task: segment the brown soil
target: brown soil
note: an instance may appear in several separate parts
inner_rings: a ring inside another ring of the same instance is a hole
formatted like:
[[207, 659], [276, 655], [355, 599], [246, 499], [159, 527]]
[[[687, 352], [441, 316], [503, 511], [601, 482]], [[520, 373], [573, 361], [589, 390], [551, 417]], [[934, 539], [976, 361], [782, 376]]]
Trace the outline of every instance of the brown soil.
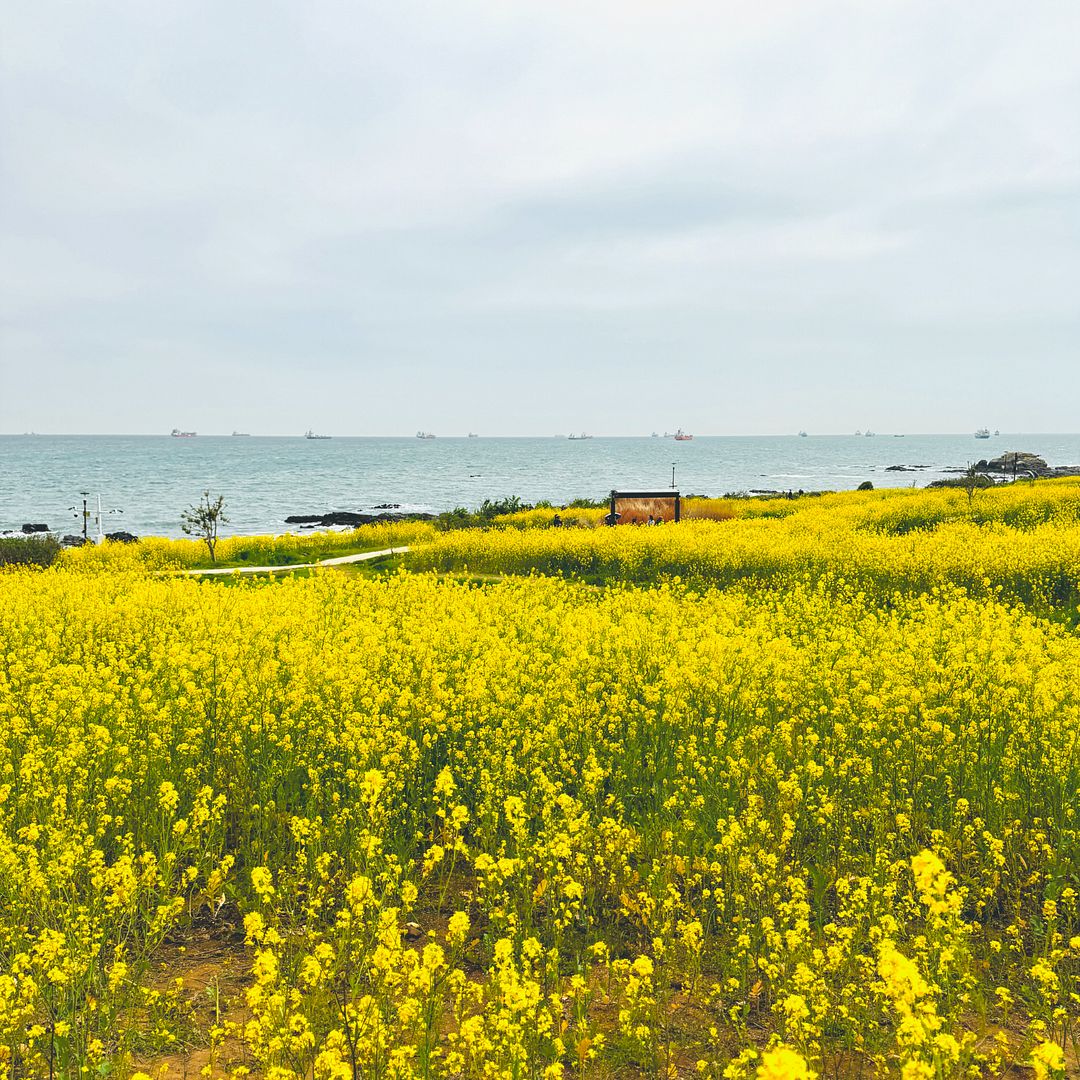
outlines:
[[135, 1063], [135, 1068], [147, 1073], [156, 1080], [195, 1080], [204, 1076], [203, 1069], [209, 1067], [213, 1078], [224, 1078], [238, 1065], [252, 1066], [239, 1040], [229, 1035], [216, 1047], [211, 1048], [209, 1031], [216, 1023], [228, 1021], [241, 1025], [251, 1017], [243, 995], [250, 982], [251, 958], [238, 934], [227, 928], [194, 928], [182, 940], [166, 943], [158, 953], [158, 976], [155, 981], [158, 989], [173, 984], [179, 978], [183, 980], [183, 995], [191, 1009], [196, 1031], [186, 1048]]

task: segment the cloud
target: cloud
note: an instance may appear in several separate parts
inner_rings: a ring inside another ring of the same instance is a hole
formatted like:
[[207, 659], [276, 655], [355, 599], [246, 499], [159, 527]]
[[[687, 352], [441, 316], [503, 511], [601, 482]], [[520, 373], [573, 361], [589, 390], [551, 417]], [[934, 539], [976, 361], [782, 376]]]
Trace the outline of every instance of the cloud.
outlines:
[[[84, 382], [53, 377], [93, 363], [104, 429], [171, 427], [175, 401], [199, 424], [202, 392], [174, 383], [177, 369], [199, 382], [222, 372], [322, 372], [355, 391], [377, 379], [384, 400], [407, 411], [421, 370], [434, 407], [474, 372], [500, 371], [501, 412], [526, 431], [537, 372], [575, 370], [580, 394], [611, 393], [610, 371], [662, 361], [705, 399], [723, 381], [709, 361], [721, 349], [750, 367], [750, 393], [802, 362], [815, 370], [797, 426], [848, 428], [833, 416], [834, 389], [858, 365], [895, 364], [894, 350], [918, 347], [928, 368], [975, 363], [1005, 370], [1035, 352], [1066, 388], [1078, 389], [1069, 337], [1080, 315], [1074, 282], [1080, 275], [1080, 77], [1074, 61], [1080, 8], [1046, 2], [944, 7], [929, 2], [655, 3], [270, 4], [257, 9], [204, 2], [147, 5], [121, 0], [85, 7], [46, 0], [8, 12], [0, 60], [0, 353], [5, 386], [0, 428], [54, 428], [83, 404]], [[285, 425], [288, 405], [255, 388], [255, 409]], [[1047, 427], [1066, 425], [1063, 393], [1047, 404]], [[326, 427], [346, 407], [329, 395]]]

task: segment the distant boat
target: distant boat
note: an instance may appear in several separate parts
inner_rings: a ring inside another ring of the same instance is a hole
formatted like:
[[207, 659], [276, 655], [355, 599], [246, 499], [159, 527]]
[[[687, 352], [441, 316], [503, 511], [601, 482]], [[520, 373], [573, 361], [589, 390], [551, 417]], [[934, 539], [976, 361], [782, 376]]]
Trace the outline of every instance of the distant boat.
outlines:
[[876, 433], [870, 430], [868, 430], [864, 433], [864, 437], [874, 437]]
[[996, 428], [993, 433], [995, 437], [1000, 435], [1000, 431]]
[[478, 438], [478, 434], [470, 432], [468, 434], [468, 438]]
[[250, 433], [242, 432], [235, 430], [231, 433], [233, 437], [250, 437]]
[[807, 431], [803, 430], [798, 431], [798, 436], [804, 438], [808, 437]]
[[973, 436], [977, 439], [989, 439], [991, 436], [990, 430], [984, 427], [976, 430]]
[[677, 441], [689, 441], [695, 437], [691, 434], [685, 433], [680, 427], [674, 435], [674, 439]]
[[433, 433], [421, 431], [417, 431], [416, 438], [426, 440], [435, 439], [436, 437]]
[[652, 432], [650, 437], [653, 438], [659, 438], [659, 434], [656, 431]]
[[857, 429], [854, 434], [856, 435], [854, 436], [862, 436], [863, 432], [862, 431]]
[[567, 437], [571, 440], [581, 440], [590, 439], [594, 437], [592, 435], [585, 432], [581, 432], [580, 434], [574, 434], [572, 433]]
[[197, 432], [191, 431], [183, 431], [175, 427], [171, 432], [171, 437], [182, 438], [191, 438], [196, 437]]
[[305, 434], [305, 439], [312, 440], [327, 440], [333, 437], [329, 435], [316, 434], [313, 430], [309, 429]]

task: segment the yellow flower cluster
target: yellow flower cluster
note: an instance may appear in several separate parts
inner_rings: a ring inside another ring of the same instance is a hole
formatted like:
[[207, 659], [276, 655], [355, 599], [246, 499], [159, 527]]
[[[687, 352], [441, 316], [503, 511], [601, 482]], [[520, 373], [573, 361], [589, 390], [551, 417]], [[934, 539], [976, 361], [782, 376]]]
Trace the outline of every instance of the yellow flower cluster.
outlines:
[[[85, 563], [0, 575], [0, 1078], [156, 1073], [163, 1054], [228, 1037], [247, 1068], [266, 1078], [676, 1076], [810, 1080], [852, 1067], [919, 1080], [1028, 1066], [1047, 1078], [1065, 1074], [1063, 1047], [1080, 1022], [1080, 759], [1080, 643], [1064, 610], [1051, 621], [986, 589], [980, 598], [947, 585], [965, 541], [931, 574], [936, 590], [896, 589], [897, 568], [874, 590], [788, 572], [801, 559], [836, 560], [832, 539], [863, 555], [866, 574], [915, 542], [906, 573], [955, 534], [1011, 537], [1010, 580], [1027, 580], [1052, 532], [1067, 538], [1077, 526], [1053, 517], [1028, 525], [956, 521], [916, 535], [868, 525], [868, 517], [902, 501], [893, 493], [853, 509], [816, 501], [783, 516], [637, 530], [507, 530], [438, 538], [431, 561], [440, 564], [451, 542], [491, 560], [539, 551], [647, 570], [643, 558], [715, 568], [731, 555], [718, 536], [779, 575], [723, 590], [674, 583], [603, 588], [540, 575], [477, 585], [417, 572], [370, 579], [327, 572], [269, 583], [208, 584], [131, 569], [133, 558], [109, 549]], [[248, 983], [231, 1021], [201, 1028], [161, 964], [194, 929], [245, 955]]]
[[679, 526], [572, 529], [512, 528], [444, 533], [411, 555], [413, 568], [446, 571], [468, 570], [488, 574], [542, 572], [593, 579], [647, 582], [674, 576], [701, 586], [755, 583], [774, 589], [805, 578], [842, 580], [885, 603], [895, 591], [925, 591], [958, 584], [974, 595], [998, 595], [1046, 606], [1076, 605], [1080, 592], [1080, 481], [1062, 479], [977, 492], [970, 505], [965, 495], [952, 489], [850, 492], [798, 500], [750, 500], [736, 504], [740, 516], [734, 520], [696, 520], [692, 511]]
[[[430, 541], [435, 535], [434, 527], [428, 522], [388, 522], [367, 525], [339, 532], [288, 533], [276, 536], [223, 536], [216, 545], [216, 563], [229, 565], [272, 566], [305, 563], [350, 552], [366, 550], [374, 551]], [[162, 570], [210, 566], [207, 547], [200, 540], [151, 537], [129, 544], [107, 541], [101, 545], [89, 545], [64, 551], [62, 558], [67, 567], [94, 571], [107, 570], [114, 571], [121, 566]]]

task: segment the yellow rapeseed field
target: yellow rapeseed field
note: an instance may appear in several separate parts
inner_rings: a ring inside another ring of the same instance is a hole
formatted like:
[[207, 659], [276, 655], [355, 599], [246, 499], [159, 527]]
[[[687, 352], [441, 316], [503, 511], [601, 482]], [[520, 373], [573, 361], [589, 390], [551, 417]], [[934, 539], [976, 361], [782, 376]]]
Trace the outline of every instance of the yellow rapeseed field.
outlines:
[[643, 582], [675, 576], [702, 586], [758, 581], [772, 590], [805, 577], [843, 579], [885, 602], [894, 591], [926, 591], [940, 586], [961, 585], [972, 593], [1005, 595], [1043, 606], [1073, 605], [1080, 597], [1080, 481], [1071, 480], [1018, 485], [978, 492], [971, 498], [957, 490], [901, 490], [839, 494], [800, 500], [748, 500], [737, 504], [737, 520], [701, 520], [690, 517], [678, 526], [567, 529], [515, 528], [445, 533], [413, 554], [411, 562], [415, 569], [469, 570], [481, 573], [527, 573], [533, 570], [581, 577]]
[[[307, 562], [349, 551], [366, 549], [373, 550], [405, 546], [429, 540], [434, 536], [434, 526], [425, 522], [386, 522], [338, 532], [315, 532], [252, 537], [244, 536], [222, 537], [216, 545], [216, 563], [256, 566]], [[205, 543], [195, 539], [146, 538], [135, 544], [106, 543], [100, 546], [90, 545], [65, 551], [62, 556], [68, 567], [90, 570], [115, 569], [122, 564], [156, 570], [212, 566]]]
[[[909, 1080], [1002, 1074], [1019, 1065], [1041, 1080], [1075, 1071], [1080, 1015], [1080, 648], [1073, 604], [1080, 548], [1075, 484], [986, 492], [899, 492], [753, 504], [736, 520], [634, 529], [534, 528], [413, 534], [415, 571], [371, 578], [324, 571], [274, 582], [204, 581], [152, 572], [179, 560], [116, 545], [68, 556], [51, 570], [0, 572], [0, 1077], [110, 1077], [427, 1078], [713, 1077], [734, 1080], [890, 1075]], [[238, 978], [194, 977], [184, 954], [202, 943]], [[474, 583], [464, 566], [503, 578]]]

